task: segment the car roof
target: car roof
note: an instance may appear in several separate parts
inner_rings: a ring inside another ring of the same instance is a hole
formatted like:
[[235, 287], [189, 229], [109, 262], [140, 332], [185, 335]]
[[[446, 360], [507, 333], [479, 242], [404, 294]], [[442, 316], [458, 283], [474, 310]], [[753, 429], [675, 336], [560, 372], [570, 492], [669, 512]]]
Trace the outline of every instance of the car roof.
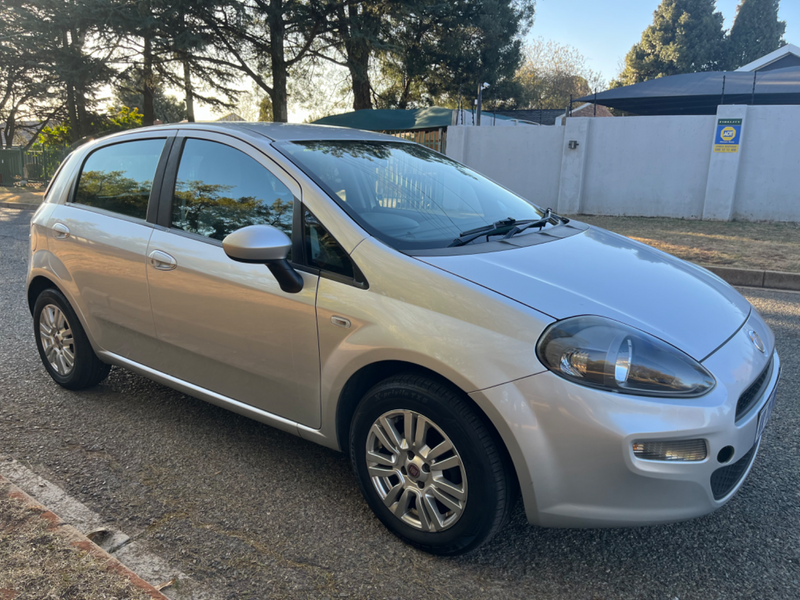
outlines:
[[130, 130], [138, 132], [151, 130], [164, 129], [215, 131], [223, 133], [232, 133], [237, 132], [262, 135], [272, 141], [335, 140], [391, 141], [398, 142], [405, 140], [389, 135], [350, 128], [320, 125], [258, 122], [217, 122], [183, 123], [172, 123]]

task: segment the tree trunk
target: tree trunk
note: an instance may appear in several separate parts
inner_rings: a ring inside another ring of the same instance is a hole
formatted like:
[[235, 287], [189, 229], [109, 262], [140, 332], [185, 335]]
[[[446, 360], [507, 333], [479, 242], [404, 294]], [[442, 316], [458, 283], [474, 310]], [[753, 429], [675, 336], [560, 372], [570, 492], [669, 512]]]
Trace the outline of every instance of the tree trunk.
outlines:
[[67, 105], [67, 109], [70, 126], [71, 137], [72, 143], [80, 139], [78, 119], [76, 113], [76, 107], [74, 89], [70, 83], [66, 83]]
[[85, 137], [91, 133], [91, 126], [89, 117], [86, 108], [86, 98], [83, 89], [76, 87], [75, 92], [75, 103], [77, 112], [78, 132], [78, 139]]
[[283, 18], [283, 0], [272, 0], [270, 4], [269, 24], [270, 36], [270, 55], [272, 75], [272, 90], [270, 96], [272, 102], [273, 122], [288, 122], [287, 68], [284, 51], [285, 31], [285, 24]]
[[[80, 139], [79, 124], [76, 111], [75, 92], [73, 84], [68, 78], [65, 84], [66, 90], [67, 110], [70, 127], [71, 140], [74, 142]], [[63, 50], [66, 54], [71, 51], [69, 40], [69, 33], [66, 28], [62, 33], [62, 40]]]
[[190, 122], [195, 122], [194, 108], [190, 66], [188, 61], [184, 60], [183, 64], [184, 74], [185, 99], [186, 109], [186, 119]]
[[9, 114], [6, 121], [4, 134], [6, 139], [6, 146], [9, 148], [13, 147], [13, 140], [15, 135], [16, 125], [16, 108], [14, 108]]
[[143, 57], [144, 61], [143, 68], [143, 125], [153, 125], [155, 120], [154, 109], [154, 96], [152, 86], [153, 72], [152, 41], [147, 33], [144, 42], [144, 52]]
[[353, 105], [354, 110], [368, 109], [372, 109], [371, 87], [368, 70], [370, 53], [370, 49], [367, 43], [362, 39], [351, 39], [345, 44], [348, 55], [347, 62], [351, 77], [354, 98]]

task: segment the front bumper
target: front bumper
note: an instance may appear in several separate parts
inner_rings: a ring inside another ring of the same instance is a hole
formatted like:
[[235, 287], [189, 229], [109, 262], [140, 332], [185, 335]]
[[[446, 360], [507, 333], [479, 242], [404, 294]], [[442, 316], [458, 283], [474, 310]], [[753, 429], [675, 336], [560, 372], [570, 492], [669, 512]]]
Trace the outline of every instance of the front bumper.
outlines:
[[[745, 324], [732, 338], [702, 362], [718, 381], [714, 389], [703, 397], [689, 400], [660, 400], [605, 392], [579, 386], [546, 372], [472, 394], [479, 403], [491, 402], [505, 422], [497, 429], [509, 432], [513, 439], [506, 441], [518, 472], [528, 520], [537, 525], [560, 527], [607, 527], [645, 525], [685, 520], [711, 512], [729, 500], [741, 486], [752, 465], [760, 442], [756, 437], [760, 412], [775, 392], [780, 374], [780, 360], [774, 349], [774, 336], [755, 310]], [[633, 441], [705, 439], [709, 454], [703, 461], [690, 462], [642, 460], [633, 455]], [[735, 415], [738, 398], [767, 366], [770, 360], [774, 361], [767, 383], [762, 387], [759, 399], [737, 420]], [[757, 350], [747, 334], [752, 329], [769, 342], [765, 354]], [[718, 452], [731, 445], [733, 453], [724, 464], [718, 461]], [[722, 467], [727, 470], [718, 472], [712, 487], [712, 475]]]

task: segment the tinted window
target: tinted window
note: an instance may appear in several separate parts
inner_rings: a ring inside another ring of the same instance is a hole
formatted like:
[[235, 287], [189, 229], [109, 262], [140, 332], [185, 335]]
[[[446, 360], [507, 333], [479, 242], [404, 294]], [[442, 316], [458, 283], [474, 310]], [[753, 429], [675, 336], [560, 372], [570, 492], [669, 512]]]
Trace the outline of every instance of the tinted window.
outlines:
[[165, 143], [164, 139], [125, 142], [101, 148], [92, 153], [86, 161], [81, 174], [75, 198], [76, 203], [104, 209], [125, 215], [142, 219], [146, 218], [147, 207], [153, 181], [161, 154]]
[[[541, 209], [456, 162], [419, 145], [396, 142], [332, 141], [302, 141], [278, 144], [279, 148], [313, 178], [365, 229], [391, 246], [402, 250], [446, 247], [464, 232], [510, 218], [518, 220], [537, 219], [544, 214]], [[486, 241], [481, 237], [473, 243]]]
[[269, 224], [281, 230], [291, 237], [292, 212], [294, 198], [288, 188], [258, 162], [244, 153], [223, 144], [201, 140], [189, 139], [185, 144], [179, 166], [172, 208], [172, 227], [219, 240], [242, 227], [255, 224]]
[[304, 208], [303, 215], [305, 234], [306, 254], [309, 265], [348, 277], [354, 278], [354, 271], [350, 257], [334, 238], [308, 210]]

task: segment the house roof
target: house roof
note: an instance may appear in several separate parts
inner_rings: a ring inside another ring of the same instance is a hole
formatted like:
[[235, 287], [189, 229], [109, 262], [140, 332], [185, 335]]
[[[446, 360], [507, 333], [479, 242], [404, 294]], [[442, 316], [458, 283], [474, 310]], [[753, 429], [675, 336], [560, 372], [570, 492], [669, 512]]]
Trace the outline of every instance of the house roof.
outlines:
[[[605, 91], [596, 95], [596, 103], [641, 115], [694, 115], [715, 114], [719, 104], [755, 104], [759, 105], [800, 104], [800, 66], [766, 71], [762, 73], [746, 72], [700, 72], [663, 77]], [[577, 99], [584, 102], [595, 102], [595, 94]]]
[[[740, 67], [737, 71], [743, 71], [750, 72], [755, 71], [772, 70], [773, 68], [795, 66], [800, 64], [800, 47], [792, 44], [786, 44], [780, 48], [758, 59]], [[779, 61], [781, 65], [774, 65]]]

